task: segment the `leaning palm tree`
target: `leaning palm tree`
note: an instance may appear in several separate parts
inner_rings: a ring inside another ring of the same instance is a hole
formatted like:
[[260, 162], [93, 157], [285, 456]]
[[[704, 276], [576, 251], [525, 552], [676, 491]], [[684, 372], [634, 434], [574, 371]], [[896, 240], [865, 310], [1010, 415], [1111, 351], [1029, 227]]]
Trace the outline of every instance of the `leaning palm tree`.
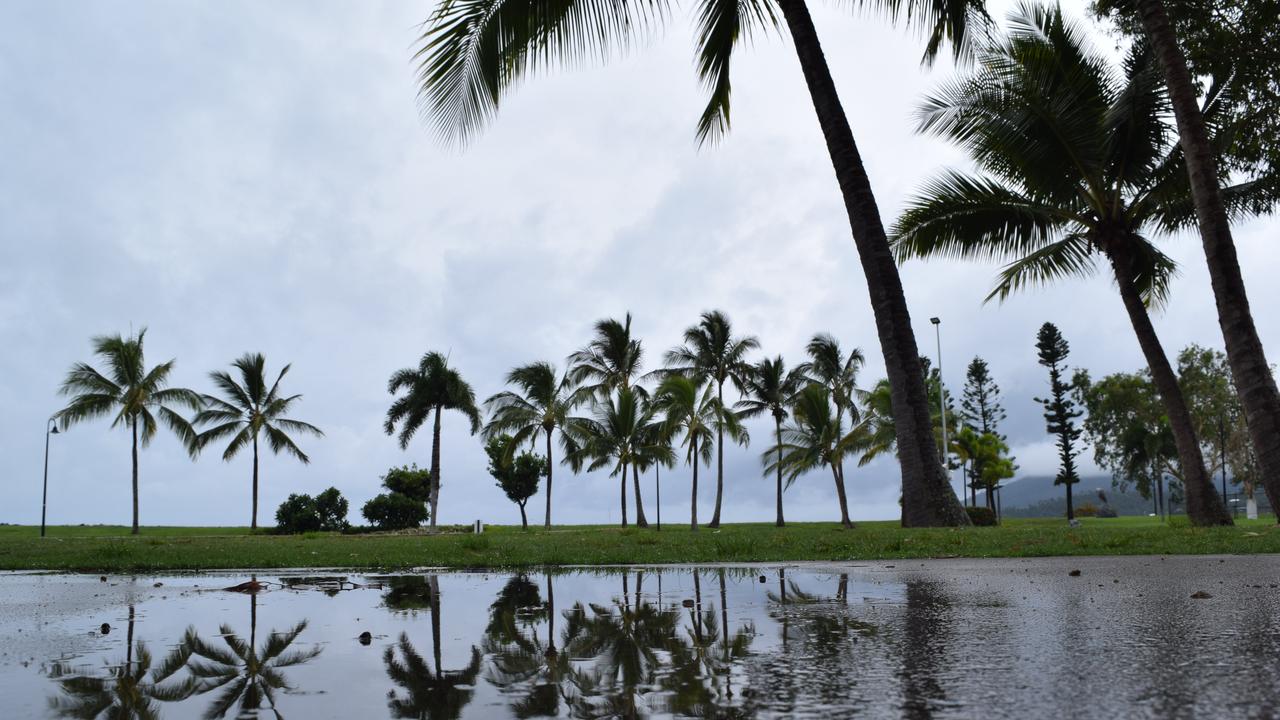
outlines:
[[132, 534], [139, 534], [138, 449], [148, 447], [158, 430], [158, 419], [177, 435], [193, 458], [197, 452], [194, 428], [173, 408], [180, 407], [195, 411], [201, 408], [200, 395], [188, 389], [167, 387], [175, 361], [171, 360], [147, 370], [144, 355], [145, 327], [135, 336], [99, 336], [92, 339], [94, 353], [110, 368], [105, 374], [86, 363], [75, 363], [65, 378], [59, 392], [71, 398], [67, 406], [53, 416], [64, 431], [78, 422], [111, 415], [113, 428], [122, 425], [130, 430], [132, 437]]
[[210, 377], [226, 399], [208, 395], [201, 396], [205, 407], [193, 419], [193, 425], [213, 425], [197, 436], [196, 446], [201, 449], [213, 442], [231, 436], [230, 442], [223, 453], [223, 461], [229, 461], [248, 445], [253, 451], [251, 528], [257, 529], [259, 483], [259, 437], [265, 435], [268, 446], [275, 455], [283, 451], [294, 456], [304, 464], [309, 464], [309, 458], [296, 444], [288, 433], [305, 433], [320, 437], [324, 433], [314, 425], [282, 416], [303, 396], [299, 395], [281, 396], [279, 384], [292, 366], [286, 364], [268, 388], [264, 356], [260, 353], [248, 353], [231, 364], [239, 371], [240, 381], [225, 371], [211, 372]]
[[568, 454], [573, 448], [571, 434], [566, 434], [564, 427], [579, 423], [582, 419], [570, 416], [577, 402], [572, 381], [568, 375], [558, 376], [555, 366], [546, 362], [538, 362], [515, 368], [508, 373], [506, 382], [520, 388], [520, 393], [505, 391], [494, 395], [485, 401], [485, 405], [492, 415], [483, 432], [486, 439], [509, 433], [513, 438], [508, 447], [510, 452], [523, 442], [536, 443], [539, 433], [545, 434], [546, 464], [546, 507], [544, 525], [548, 530], [551, 526], [553, 452], [552, 435], [555, 430], [561, 429], [561, 444]]
[[654, 410], [664, 415], [663, 433], [671, 438], [682, 436], [681, 445], [685, 450], [684, 459], [692, 467], [691, 494], [691, 530], [698, 530], [698, 465], [710, 466], [714, 447], [718, 441], [717, 436], [727, 432], [730, 438], [744, 445], [748, 437], [736, 414], [724, 412], [713, 386], [682, 375], [672, 375], [663, 381], [655, 394]]
[[189, 698], [199, 690], [199, 683], [193, 678], [173, 679], [187, 664], [192, 653], [193, 632], [189, 629], [183, 639], [157, 665], [144, 642], [134, 640], [135, 608], [130, 604], [126, 645], [126, 657], [124, 661], [108, 668], [106, 677], [83, 674], [70, 664], [59, 662], [49, 667], [48, 676], [58, 685], [59, 694], [49, 699], [50, 710], [54, 716], [87, 720], [148, 720], [159, 717], [161, 702], [178, 702]]
[[748, 418], [770, 413], [775, 421], [776, 450], [778, 459], [776, 478], [776, 527], [785, 527], [783, 508], [782, 431], [782, 422], [787, 419], [789, 405], [804, 383], [805, 377], [801, 367], [786, 371], [784, 359], [780, 355], [773, 359], [765, 358], [754, 366], [745, 379], [744, 388], [746, 397], [735, 405], [741, 417]]
[[840, 507], [841, 523], [846, 529], [853, 526], [849, 515], [842, 459], [854, 446], [854, 433], [845, 433], [836, 421], [829, 392], [824, 386], [810, 384], [796, 396], [792, 408], [793, 422], [782, 430], [782, 452], [776, 456], [771, 452], [763, 454], [762, 461], [769, 471], [784, 470], [788, 486], [800, 476], [814, 469], [826, 466], [831, 470]]
[[[643, 343], [631, 334], [631, 315], [628, 311], [623, 321], [607, 318], [597, 321], [594, 326], [595, 336], [585, 347], [570, 355], [568, 375], [572, 383], [579, 386], [579, 400], [602, 400], [616, 389], [631, 389], [640, 372], [643, 362]], [[637, 392], [644, 393], [642, 388]]]
[[[1087, 46], [1084, 31], [1064, 19], [1060, 9], [1026, 5], [1011, 13], [1009, 36], [981, 42], [975, 71], [926, 100], [921, 115], [921, 129], [946, 137], [970, 151], [980, 174], [946, 173], [915, 199], [894, 228], [895, 244], [902, 258], [939, 256], [992, 258], [1008, 261], [990, 297], [1003, 299], [1023, 287], [1092, 273], [1099, 257], [1108, 265], [1170, 421], [1183, 470], [1189, 519], [1200, 525], [1231, 524], [1231, 520], [1206, 471], [1201, 448], [1178, 378], [1157, 336], [1148, 310], [1165, 302], [1176, 263], [1151, 243], [1148, 234], [1179, 230], [1194, 220], [1183, 155], [1168, 131], [1168, 99], [1148, 49], [1140, 43], [1131, 50], [1120, 73]], [[1252, 183], [1225, 189], [1235, 211], [1246, 211], [1261, 185]]]
[[[702, 313], [699, 323], [686, 329], [684, 333], [684, 344], [669, 351], [664, 358], [670, 372], [712, 381], [717, 391], [718, 407], [722, 417], [719, 422], [721, 429], [728, 421], [727, 416], [733, 413], [724, 404], [723, 389], [725, 382], [731, 382], [740, 393], [744, 391], [744, 384], [752, 369], [745, 359], [748, 352], [759, 348], [759, 340], [753, 336], [734, 336], [729, 318], [723, 312], [716, 310]], [[723, 490], [723, 431], [717, 429], [717, 478], [715, 506], [709, 527], [717, 528], [720, 524]]]
[[[610, 477], [620, 476], [621, 527], [628, 527], [626, 489], [629, 469], [637, 463], [640, 450], [645, 441], [653, 413], [633, 389], [621, 388], [612, 395], [596, 405], [596, 417], [583, 420], [575, 426], [573, 440], [576, 446], [568, 457], [569, 462], [578, 466], [586, 465], [589, 472], [613, 465]], [[634, 479], [637, 509], [637, 526], [647, 526], [640, 501], [640, 491], [638, 479]]]
[[[837, 180], [866, 282], [899, 418], [900, 456], [904, 490], [903, 521], [907, 526], [968, 524], [968, 519], [952, 490], [927, 431], [929, 402], [901, 279], [886, 235], [868, 175], [844, 111], [805, 0], [700, 0], [695, 11], [699, 74], [711, 96], [696, 131], [700, 141], [719, 139], [729, 128], [731, 59], [735, 49], [756, 31], [786, 28], [797, 54]], [[571, 63], [608, 56], [666, 21], [668, 5], [661, 2], [611, 3], [594, 0], [444, 0], [426, 21], [416, 58], [423, 110], [444, 137], [463, 141], [473, 136], [493, 117], [506, 93], [532, 70], [542, 69], [556, 60]], [[930, 61], [949, 43], [960, 56], [967, 43], [967, 28], [975, 15], [985, 15], [981, 0], [884, 0], [875, 3], [892, 17], [923, 29], [928, 37], [925, 58]]]
[[1217, 145], [1210, 131], [1214, 123], [1197, 105], [1197, 84], [1190, 71], [1164, 0], [1126, 0], [1097, 4], [1119, 6], [1135, 13], [1151, 46], [1167, 86], [1179, 136], [1179, 143], [1187, 159], [1184, 164], [1216, 304], [1217, 312], [1234, 383], [1238, 389], [1253, 450], [1263, 471], [1263, 481], [1271, 497], [1280, 497], [1280, 393], [1254, 322], [1231, 230], [1232, 211], [1228, 191], [1223, 187], [1216, 154]]
[[447, 358], [436, 351], [424, 354], [417, 368], [405, 368], [393, 373], [388, 383], [388, 392], [394, 396], [404, 390], [404, 395], [396, 398], [387, 412], [383, 430], [389, 435], [396, 433], [396, 426], [400, 424], [399, 443], [401, 448], [406, 449], [411, 439], [430, 415], [434, 413], [430, 472], [431, 484], [428, 501], [430, 508], [430, 526], [433, 530], [437, 527], [440, 480], [440, 449], [441, 415], [444, 410], [457, 410], [468, 418], [472, 435], [480, 431], [480, 412], [476, 405], [474, 391], [456, 370], [449, 367]]
[[193, 657], [190, 663], [190, 673], [200, 681], [200, 694], [220, 690], [204, 713], [205, 720], [225, 717], [232, 708], [238, 705], [237, 717], [257, 717], [265, 705], [278, 717], [276, 693], [292, 690], [282, 670], [305, 663], [319, 655], [322, 649], [319, 645], [304, 649], [290, 649], [307, 626], [305, 619], [286, 632], [271, 631], [260, 647], [256, 641], [257, 603], [256, 591], [250, 594], [251, 620], [249, 639], [240, 637], [226, 624], [220, 625], [219, 636], [225, 646], [205, 641], [192, 633], [191, 640]]

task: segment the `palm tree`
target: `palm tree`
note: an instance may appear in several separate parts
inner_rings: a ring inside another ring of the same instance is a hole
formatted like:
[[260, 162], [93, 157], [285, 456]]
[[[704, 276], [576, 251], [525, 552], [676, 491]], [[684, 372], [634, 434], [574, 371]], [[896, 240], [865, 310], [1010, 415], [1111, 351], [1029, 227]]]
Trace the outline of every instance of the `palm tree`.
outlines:
[[1181, 146], [1186, 158], [1184, 163], [1217, 307], [1219, 321], [1232, 374], [1247, 419], [1246, 423], [1267, 491], [1273, 497], [1280, 497], [1280, 395], [1252, 316], [1231, 230], [1228, 199], [1221, 183], [1207, 120], [1197, 103], [1196, 87], [1162, 0], [1135, 0], [1134, 4], [1167, 86]]
[[134, 640], [135, 608], [130, 604], [126, 645], [126, 660], [108, 668], [107, 677], [96, 677], [80, 674], [71, 664], [59, 662], [49, 667], [48, 676], [59, 685], [60, 694], [49, 699], [50, 709], [56, 716], [92, 720], [100, 717], [106, 720], [148, 720], [159, 716], [161, 702], [177, 702], [191, 697], [199, 688], [195, 679], [172, 680], [186, 666], [192, 653], [191, 637], [195, 634], [189, 629], [182, 641], [155, 667], [153, 657], [143, 642]]
[[[887, 379], [881, 379], [868, 390], [855, 389], [854, 396], [860, 407], [852, 430], [853, 442], [851, 449], [860, 453], [859, 467], [867, 465], [877, 458], [889, 454], [898, 454], [896, 416], [893, 410], [892, 389]], [[928, 358], [921, 357], [920, 362], [926, 373], [928, 391], [933, 398], [939, 397], [941, 390], [941, 375], [936, 369], [931, 369]], [[935, 439], [935, 448], [941, 448], [942, 416], [938, 404], [934, 403], [930, 411], [931, 434]], [[946, 416], [948, 437], [953, 438], [959, 434], [959, 416], [949, 408]], [[946, 395], [950, 407], [951, 396], [949, 391]]]
[[508, 373], [506, 382], [520, 388], [520, 393], [506, 391], [495, 394], [485, 401], [485, 406], [491, 413], [489, 422], [484, 429], [484, 437], [489, 438], [508, 433], [512, 435], [509, 451], [525, 442], [536, 443], [539, 433], [545, 434], [546, 461], [546, 509], [544, 526], [549, 529], [551, 524], [553, 453], [552, 434], [557, 428], [561, 429], [561, 443], [567, 454], [573, 448], [571, 436], [564, 431], [565, 426], [580, 422], [580, 418], [570, 416], [576, 404], [574, 384], [568, 375], [558, 376], [555, 366], [546, 362], [537, 362], [515, 368]]
[[782, 431], [782, 422], [787, 419], [790, 403], [803, 384], [805, 377], [800, 367], [787, 372], [783, 358], [779, 355], [774, 359], [765, 358], [755, 365], [745, 379], [744, 388], [745, 398], [734, 405], [741, 417], [748, 418], [768, 413], [774, 418], [777, 457], [776, 510], [776, 527], [785, 527], [783, 510]]
[[697, 498], [698, 494], [698, 464], [709, 466], [713, 455], [713, 449], [723, 431], [728, 431], [730, 438], [743, 444], [748, 436], [735, 413], [724, 412], [712, 385], [707, 384], [702, 389], [703, 381], [679, 375], [672, 375], [662, 382], [655, 395], [655, 410], [664, 414], [664, 432], [670, 437], [683, 436], [681, 446], [685, 448], [685, 460], [692, 468], [691, 495], [691, 530], [698, 530]]
[[[836, 176], [863, 271], [894, 397], [904, 490], [903, 523], [908, 526], [968, 524], [968, 518], [951, 489], [934, 444], [927, 434], [929, 403], [902, 284], [867, 173], [839, 97], [805, 0], [751, 0], [747, 3], [700, 0], [697, 11], [698, 72], [711, 96], [698, 124], [699, 141], [716, 140], [729, 129], [731, 59], [734, 49], [754, 31], [785, 26], [791, 36]], [[665, 3], [603, 3], [591, 0], [569, 2], [494, 0], [445, 0], [426, 21], [418, 52], [420, 93], [423, 109], [444, 136], [462, 141], [476, 134], [496, 112], [503, 96], [531, 70], [558, 60], [574, 63], [590, 57], [604, 57], [667, 20]], [[948, 42], [959, 56], [967, 43], [967, 26], [974, 15], [985, 15], [981, 0], [877, 2], [892, 17], [924, 29], [928, 37], [925, 60], [932, 60]]]
[[[1232, 523], [1207, 474], [1192, 418], [1172, 366], [1156, 334], [1147, 308], [1163, 304], [1176, 263], [1149, 242], [1146, 231], [1173, 231], [1191, 221], [1189, 190], [1182, 169], [1183, 155], [1167, 136], [1167, 99], [1146, 46], [1134, 46], [1120, 75], [1086, 46], [1082, 31], [1064, 20], [1060, 10], [1025, 6], [1012, 14], [1010, 37], [981, 42], [976, 72], [927, 99], [921, 115], [921, 128], [948, 138], [970, 151], [981, 175], [950, 172], [926, 187], [895, 226], [895, 244], [902, 257], [956, 256], [997, 258], [1008, 261], [991, 296], [1003, 299], [1022, 287], [1090, 273], [1100, 255], [1108, 264], [1170, 420], [1186, 482], [1188, 515], [1200, 526]], [[1227, 189], [1236, 209], [1245, 209], [1254, 184]]]
[[[686, 329], [684, 333], [684, 344], [668, 352], [665, 358], [669, 371], [700, 379], [710, 379], [716, 386], [719, 412], [726, 416], [733, 413], [724, 405], [723, 388], [726, 381], [731, 382], [740, 392], [744, 392], [745, 380], [752, 370], [746, 359], [747, 352], [759, 348], [759, 340], [753, 336], [735, 337], [728, 317], [723, 312], [716, 310], [702, 313], [699, 323]], [[723, 493], [723, 431], [717, 429], [717, 479], [715, 509], [709, 527], [719, 528]], [[723, 427], [728, 418], [722, 418], [719, 424]]]
[[854, 446], [854, 434], [845, 434], [834, 416], [829, 391], [823, 386], [812, 384], [807, 386], [796, 396], [792, 407], [793, 419], [791, 424], [783, 429], [781, 444], [783, 451], [776, 456], [768, 452], [761, 458], [768, 470], [781, 470], [785, 472], [788, 486], [801, 475], [820, 467], [830, 467], [833, 477], [840, 507], [842, 527], [853, 528], [848, 509], [842, 458]]
[[[847, 414], [851, 427], [856, 426], [860, 419], [855, 397], [858, 392], [857, 382], [860, 371], [865, 364], [865, 356], [860, 348], [854, 347], [846, 355], [838, 340], [828, 333], [818, 333], [813, 336], [805, 348], [810, 359], [797, 367], [810, 381], [827, 388], [835, 408], [836, 433], [844, 434], [844, 419]], [[891, 422], [888, 426], [896, 434], [896, 426]], [[924, 372], [928, 377], [928, 365], [923, 365]], [[841, 461], [840, 473], [843, 478], [843, 458]], [[930, 385], [926, 378], [926, 389]], [[930, 415], [934, 411], [931, 403]]]
[[292, 690], [282, 670], [302, 664], [318, 656], [323, 648], [318, 645], [306, 650], [290, 650], [292, 645], [308, 625], [305, 619], [286, 632], [271, 631], [260, 648], [256, 642], [257, 593], [250, 592], [251, 632], [247, 641], [239, 636], [226, 623], [220, 626], [219, 635], [227, 648], [207, 642], [193, 634], [190, 639], [194, 656], [190, 663], [190, 674], [201, 681], [200, 694], [221, 689], [203, 716], [207, 720], [222, 718], [238, 703], [237, 717], [257, 716], [265, 702], [279, 718], [275, 692]]
[[86, 363], [73, 364], [58, 392], [71, 398], [67, 406], [53, 416], [64, 431], [76, 423], [114, 414], [111, 427], [124, 426], [130, 430], [132, 437], [132, 534], [139, 534], [138, 449], [148, 447], [158, 430], [157, 418], [176, 434], [194, 459], [197, 450], [195, 444], [196, 433], [189, 422], [173, 409], [175, 405], [195, 411], [201, 409], [200, 395], [188, 389], [167, 387], [175, 361], [171, 360], [147, 370], [144, 355], [145, 327], [135, 336], [99, 336], [92, 339], [95, 354], [108, 365], [109, 371], [105, 374]]
[[315, 426], [283, 416], [302, 395], [281, 397], [279, 384], [292, 366], [286, 365], [269, 388], [266, 383], [265, 358], [261, 353], [248, 353], [231, 364], [239, 371], [240, 383], [226, 371], [213, 371], [209, 376], [227, 399], [206, 395], [201, 396], [205, 407], [192, 420], [193, 425], [214, 425], [197, 436], [195, 445], [201, 449], [213, 441], [232, 436], [223, 454], [223, 461], [229, 461], [248, 445], [253, 451], [252, 500], [252, 528], [257, 529], [259, 477], [259, 437], [265, 433], [268, 446], [275, 455], [285, 451], [308, 465], [309, 458], [287, 433], [306, 433], [319, 437], [324, 433]]
[[579, 398], [584, 399], [605, 399], [616, 389], [631, 389], [643, 364], [643, 342], [631, 336], [631, 315], [628, 311], [623, 322], [610, 318], [601, 319], [594, 324], [595, 336], [585, 347], [570, 355], [568, 376], [574, 385], [581, 385]]
[[410, 439], [434, 411], [431, 459], [431, 486], [428, 502], [430, 506], [430, 526], [433, 531], [437, 527], [440, 480], [440, 446], [441, 416], [443, 410], [455, 410], [464, 414], [470, 422], [470, 428], [473, 435], [480, 430], [480, 412], [476, 406], [474, 391], [457, 371], [449, 367], [447, 358], [436, 352], [427, 352], [422, 358], [417, 368], [407, 368], [396, 371], [388, 381], [388, 392], [394, 396], [403, 390], [405, 394], [395, 399], [388, 411], [383, 430], [389, 435], [396, 433], [396, 425], [400, 424], [399, 442], [401, 449], [406, 449]]
[[[645, 406], [634, 389], [620, 387], [615, 393], [596, 405], [596, 417], [583, 420], [575, 426], [575, 450], [569, 454], [569, 462], [579, 465], [589, 463], [586, 470], [591, 471], [614, 465], [609, 477], [620, 476], [621, 527], [627, 527], [626, 486], [629, 468], [635, 465], [654, 411]], [[647, 526], [640, 503], [640, 491], [638, 479], [634, 479], [637, 510], [637, 526]]]

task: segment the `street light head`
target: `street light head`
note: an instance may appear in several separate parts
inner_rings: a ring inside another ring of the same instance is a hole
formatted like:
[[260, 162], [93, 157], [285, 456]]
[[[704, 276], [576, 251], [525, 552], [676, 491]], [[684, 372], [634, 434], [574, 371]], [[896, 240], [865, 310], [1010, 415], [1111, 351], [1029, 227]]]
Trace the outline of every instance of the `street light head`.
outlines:
[[50, 434], [60, 434], [60, 431], [56, 425], [54, 425], [50, 432]]
[[930, 317], [930, 322], [935, 325], [939, 325], [941, 321], [940, 318], [936, 317]]

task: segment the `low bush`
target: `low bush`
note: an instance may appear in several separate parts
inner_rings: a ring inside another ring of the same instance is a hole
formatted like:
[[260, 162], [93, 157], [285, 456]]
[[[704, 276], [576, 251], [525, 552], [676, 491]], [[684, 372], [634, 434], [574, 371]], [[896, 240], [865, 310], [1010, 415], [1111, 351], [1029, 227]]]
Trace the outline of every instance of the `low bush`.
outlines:
[[307, 494], [291, 494], [279, 507], [276, 513], [276, 531], [280, 533], [288, 533], [293, 534], [321, 530], [321, 519], [316, 507], [316, 500]]
[[1078, 517], [1094, 517], [1098, 515], [1098, 507], [1090, 502], [1085, 502], [1074, 508], [1074, 514]]
[[984, 507], [965, 507], [971, 523], [975, 526], [997, 526], [997, 521], [995, 514], [991, 509]]
[[428, 518], [427, 510], [422, 502], [397, 492], [379, 494], [367, 502], [362, 509], [363, 516], [379, 530], [397, 530], [417, 527]]
[[331, 487], [315, 497], [315, 507], [319, 518], [321, 530], [330, 531], [343, 531], [348, 527], [347, 516], [349, 507], [349, 503], [336, 488]]

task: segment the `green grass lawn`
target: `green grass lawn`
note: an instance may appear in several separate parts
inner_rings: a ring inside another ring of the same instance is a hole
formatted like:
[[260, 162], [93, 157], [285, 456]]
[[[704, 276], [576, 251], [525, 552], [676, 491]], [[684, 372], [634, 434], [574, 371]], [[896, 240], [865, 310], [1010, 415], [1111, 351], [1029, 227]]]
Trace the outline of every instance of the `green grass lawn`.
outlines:
[[1070, 529], [1063, 520], [1008, 520], [1002, 527], [951, 529], [903, 529], [895, 522], [865, 522], [848, 531], [830, 523], [794, 523], [781, 530], [769, 524], [732, 524], [717, 530], [667, 526], [661, 531], [597, 526], [571, 526], [523, 531], [514, 527], [490, 527], [481, 535], [460, 533], [426, 536], [309, 534], [300, 536], [252, 535], [247, 528], [209, 527], [144, 527], [140, 536], [129, 536], [126, 526], [54, 526], [43, 540], [31, 526], [0, 526], [0, 570], [38, 569], [100, 571], [143, 571], [254, 568], [333, 567], [397, 569], [427, 566], [474, 567], [635, 563], [825, 561], [939, 557], [1015, 557], [1077, 555], [1280, 553], [1280, 530], [1272, 518], [1255, 521], [1239, 520], [1234, 528], [1193, 529], [1183, 517], [1164, 523], [1149, 517], [1109, 519], [1084, 519], [1082, 528]]

